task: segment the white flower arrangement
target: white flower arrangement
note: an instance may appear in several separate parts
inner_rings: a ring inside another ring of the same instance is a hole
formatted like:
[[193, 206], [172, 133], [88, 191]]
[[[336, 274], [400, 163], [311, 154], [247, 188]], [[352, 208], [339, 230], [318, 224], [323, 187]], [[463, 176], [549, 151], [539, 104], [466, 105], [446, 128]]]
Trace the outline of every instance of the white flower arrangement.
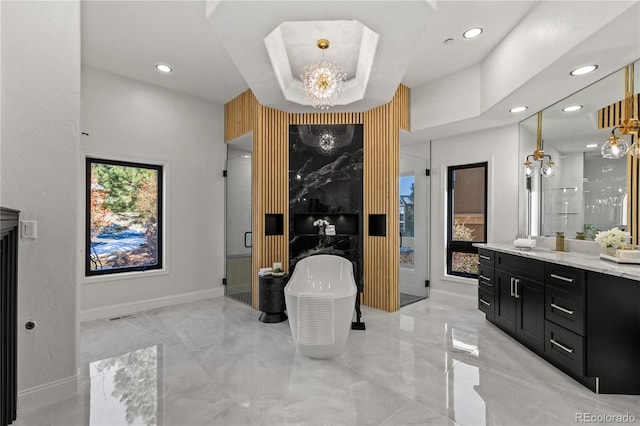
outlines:
[[610, 247], [616, 247], [620, 245], [628, 244], [630, 237], [630, 233], [625, 231], [620, 230], [617, 226], [609, 230], [598, 232], [595, 237], [595, 241], [599, 243], [603, 248]]
[[313, 226], [322, 227], [324, 227], [330, 224], [327, 220], [321, 219], [319, 219], [313, 222]]

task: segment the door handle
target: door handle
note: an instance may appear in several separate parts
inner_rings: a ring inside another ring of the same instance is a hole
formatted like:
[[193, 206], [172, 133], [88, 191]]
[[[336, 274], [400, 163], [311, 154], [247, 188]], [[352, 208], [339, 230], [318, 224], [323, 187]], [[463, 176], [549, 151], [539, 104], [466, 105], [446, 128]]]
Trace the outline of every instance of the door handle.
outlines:
[[[247, 248], [251, 248], [252, 246], [252, 241], [251, 235], [252, 237], [252, 232], [250, 231], [244, 233], [244, 247]], [[247, 236], [249, 236], [249, 239], [247, 239]], [[247, 242], [248, 241], [250, 242]]]
[[520, 298], [519, 289], [519, 279], [515, 279], [514, 282], [514, 293], [515, 298]]
[[515, 280], [512, 276], [510, 279], [510, 294], [513, 298], [515, 296], [514, 283]]

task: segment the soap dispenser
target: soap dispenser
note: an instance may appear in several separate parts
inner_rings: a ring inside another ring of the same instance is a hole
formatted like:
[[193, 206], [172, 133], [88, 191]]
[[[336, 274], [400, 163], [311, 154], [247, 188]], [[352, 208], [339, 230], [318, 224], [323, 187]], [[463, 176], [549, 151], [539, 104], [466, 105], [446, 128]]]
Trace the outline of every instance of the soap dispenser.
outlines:
[[565, 251], [565, 241], [564, 232], [556, 232], [556, 244], [555, 250], [558, 251]]

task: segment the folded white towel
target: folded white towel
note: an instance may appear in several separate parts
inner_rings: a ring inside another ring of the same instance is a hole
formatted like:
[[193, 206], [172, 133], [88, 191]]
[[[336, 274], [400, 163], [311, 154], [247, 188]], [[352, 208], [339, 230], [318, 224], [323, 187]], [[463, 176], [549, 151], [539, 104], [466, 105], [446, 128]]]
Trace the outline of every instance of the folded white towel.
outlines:
[[536, 246], [536, 240], [532, 239], [529, 239], [519, 238], [514, 241], [514, 247], [519, 248], [535, 248]]
[[623, 250], [617, 249], [616, 252], [616, 257], [626, 259], [640, 259], [640, 250]]
[[325, 229], [325, 234], [328, 235], [336, 235], [335, 226], [336, 225], [327, 225]]

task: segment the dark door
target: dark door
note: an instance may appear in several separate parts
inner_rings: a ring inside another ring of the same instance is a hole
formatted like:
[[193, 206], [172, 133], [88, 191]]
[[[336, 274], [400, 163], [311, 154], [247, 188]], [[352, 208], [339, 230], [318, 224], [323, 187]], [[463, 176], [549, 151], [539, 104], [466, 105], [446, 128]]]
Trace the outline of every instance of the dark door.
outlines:
[[516, 332], [518, 339], [536, 351], [541, 352], [544, 350], [544, 285], [538, 282], [518, 277], [516, 282], [515, 289], [517, 304], [517, 311]]
[[516, 298], [512, 295], [513, 291], [513, 276], [506, 272], [499, 270], [495, 270], [495, 320], [496, 324], [509, 331], [514, 334], [516, 330]]

